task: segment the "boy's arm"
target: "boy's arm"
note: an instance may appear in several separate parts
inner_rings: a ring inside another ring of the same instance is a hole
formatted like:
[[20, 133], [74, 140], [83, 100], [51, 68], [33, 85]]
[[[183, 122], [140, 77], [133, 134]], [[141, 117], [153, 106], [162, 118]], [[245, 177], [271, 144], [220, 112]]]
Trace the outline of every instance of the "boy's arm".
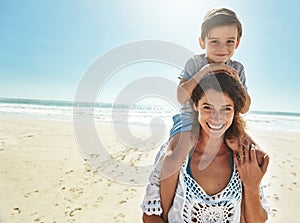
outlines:
[[251, 99], [248, 93], [246, 91], [246, 100], [245, 105], [241, 112], [243, 114], [247, 113], [249, 111], [251, 103]]
[[191, 97], [193, 91], [195, 87], [196, 87], [200, 80], [203, 75], [203, 74], [199, 72], [190, 79], [188, 80], [181, 79], [177, 88], [177, 99], [180, 104], [183, 104], [188, 101]]
[[240, 64], [238, 67], [239, 67], [239, 71], [237, 75], [238, 80], [240, 81], [245, 90], [246, 96], [246, 100], [245, 105], [241, 112], [241, 114], [244, 114], [248, 112], [250, 108], [251, 102], [251, 98], [248, 93], [246, 83], [246, 78], [245, 71], [243, 65]]
[[223, 72], [221, 71], [226, 72], [234, 75], [237, 76], [237, 71], [233, 68], [225, 64], [221, 63], [211, 63], [213, 64], [208, 64], [205, 66], [193, 76], [188, 80], [181, 79], [177, 89], [177, 99], [180, 104], [187, 102], [190, 98], [194, 89], [200, 81], [203, 76], [208, 73]]

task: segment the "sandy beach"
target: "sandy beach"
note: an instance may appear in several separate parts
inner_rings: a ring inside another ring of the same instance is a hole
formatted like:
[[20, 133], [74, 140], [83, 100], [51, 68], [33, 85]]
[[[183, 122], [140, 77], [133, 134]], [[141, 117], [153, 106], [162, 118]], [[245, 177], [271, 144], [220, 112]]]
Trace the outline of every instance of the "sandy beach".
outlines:
[[[141, 222], [141, 211], [140, 206], [145, 189], [145, 185], [139, 185], [133, 181], [128, 183], [116, 182], [90, 164], [83, 156], [77, 143], [72, 123], [68, 122], [49, 121], [36, 119], [14, 118], [0, 118], [0, 223], [59, 223], [76, 222], [80, 223], [119, 222], [124, 222], [128, 223]], [[300, 132], [250, 129], [249, 132], [270, 155], [271, 160], [267, 174], [264, 179], [266, 196], [271, 206], [270, 223], [300, 222], [300, 213], [298, 213], [300, 202], [300, 175]], [[114, 131], [109, 125], [97, 124], [96, 129], [104, 144], [115, 161], [127, 163], [131, 166], [151, 165], [154, 159], [155, 154], [162, 142], [156, 139], [143, 145], [137, 142], [135, 146], [126, 146], [115, 136]], [[138, 137], [143, 138], [149, 134], [148, 130], [142, 127], [136, 127], [131, 130]], [[121, 175], [131, 176], [130, 172], [118, 170], [119, 165], [111, 166], [107, 166]], [[149, 173], [139, 173], [145, 175]]]

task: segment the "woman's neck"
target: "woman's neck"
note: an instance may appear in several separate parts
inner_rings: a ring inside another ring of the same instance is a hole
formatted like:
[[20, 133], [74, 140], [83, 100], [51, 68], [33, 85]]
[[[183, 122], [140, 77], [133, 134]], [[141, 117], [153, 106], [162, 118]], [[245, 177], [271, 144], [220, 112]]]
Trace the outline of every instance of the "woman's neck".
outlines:
[[214, 158], [220, 157], [227, 154], [228, 152], [227, 146], [224, 142], [224, 137], [217, 138], [213, 138], [208, 136], [206, 137], [204, 136], [200, 133], [199, 139], [195, 149], [195, 153], [198, 154], [199, 159], [200, 157], [199, 168], [201, 170], [203, 170], [209, 166], [211, 162], [212, 162], [216, 159]]
[[[209, 155], [210, 154], [214, 154], [216, 155], [224, 153], [226, 151], [226, 146], [224, 142], [224, 137], [214, 138], [209, 136], [204, 133], [200, 133], [198, 141], [196, 148], [197, 151], [201, 153], [204, 153], [205, 150], [205, 154]], [[224, 150], [225, 148], [225, 151]]]

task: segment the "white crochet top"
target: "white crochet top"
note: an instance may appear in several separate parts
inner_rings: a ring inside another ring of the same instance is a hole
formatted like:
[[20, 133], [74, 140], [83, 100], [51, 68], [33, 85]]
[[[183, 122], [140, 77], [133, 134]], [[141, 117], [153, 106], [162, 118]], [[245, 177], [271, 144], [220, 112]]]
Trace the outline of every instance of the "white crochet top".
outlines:
[[[184, 222], [187, 223], [191, 222], [202, 223], [239, 223], [240, 219], [242, 195], [242, 184], [236, 167], [234, 166], [232, 174], [228, 184], [221, 192], [211, 196], [205, 193], [205, 192], [197, 182], [187, 173], [188, 157], [187, 157], [180, 170], [178, 183], [173, 204], [169, 211], [168, 216], [169, 223], [180, 223]], [[156, 158], [156, 164], [154, 169], [150, 176], [144, 200], [141, 206], [144, 213], [148, 215], [160, 215], [162, 212], [160, 201], [160, 193], [159, 188], [160, 182], [159, 177], [162, 164], [162, 160], [164, 156], [167, 144], [164, 144], [161, 149]], [[261, 198], [263, 207], [268, 211], [269, 207], [267, 202], [263, 195], [262, 186], [261, 188]]]

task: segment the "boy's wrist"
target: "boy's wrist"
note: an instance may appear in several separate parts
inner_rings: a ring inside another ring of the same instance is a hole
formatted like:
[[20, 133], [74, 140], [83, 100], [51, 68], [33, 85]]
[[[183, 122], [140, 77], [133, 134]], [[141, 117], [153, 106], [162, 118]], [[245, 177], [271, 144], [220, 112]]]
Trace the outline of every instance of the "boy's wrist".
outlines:
[[197, 72], [193, 77], [196, 82], [199, 83], [202, 78], [204, 75], [204, 74], [203, 70], [201, 70]]

